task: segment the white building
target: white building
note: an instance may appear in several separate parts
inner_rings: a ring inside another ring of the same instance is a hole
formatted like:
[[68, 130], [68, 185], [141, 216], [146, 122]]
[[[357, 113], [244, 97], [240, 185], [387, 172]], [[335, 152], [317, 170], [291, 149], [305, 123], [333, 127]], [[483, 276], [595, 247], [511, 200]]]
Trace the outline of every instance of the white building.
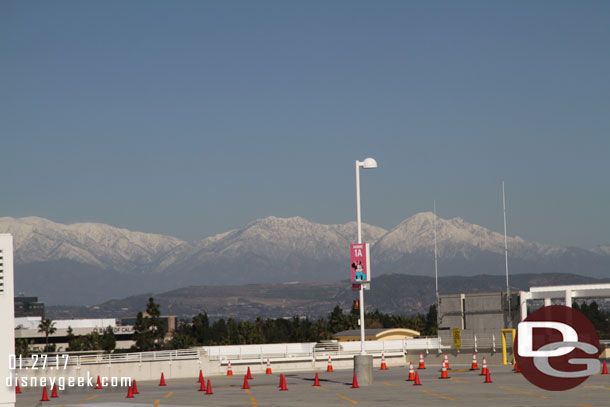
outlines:
[[[101, 336], [107, 328], [111, 327], [115, 336], [117, 349], [126, 349], [131, 347], [134, 343], [133, 339], [134, 327], [130, 325], [117, 325], [116, 319], [76, 319], [52, 320], [56, 331], [48, 337], [49, 344], [54, 344], [57, 351], [66, 351], [69, 345], [68, 340], [68, 329], [72, 330], [73, 335], [78, 336], [82, 336], [90, 334], [95, 331]], [[38, 328], [42, 319], [40, 316], [33, 317], [23, 317], [15, 318], [14, 325], [14, 331], [16, 339], [26, 339], [30, 344], [30, 349], [38, 352], [42, 351], [47, 340], [44, 333], [39, 332]]]
[[16, 400], [14, 387], [7, 387], [5, 379], [13, 375], [14, 371], [9, 369], [9, 357], [15, 354], [14, 345], [14, 303], [13, 262], [13, 239], [11, 234], [0, 234], [0, 328], [2, 332], [0, 336], [0, 378], [2, 378], [2, 383], [0, 383], [0, 407], [14, 407]]

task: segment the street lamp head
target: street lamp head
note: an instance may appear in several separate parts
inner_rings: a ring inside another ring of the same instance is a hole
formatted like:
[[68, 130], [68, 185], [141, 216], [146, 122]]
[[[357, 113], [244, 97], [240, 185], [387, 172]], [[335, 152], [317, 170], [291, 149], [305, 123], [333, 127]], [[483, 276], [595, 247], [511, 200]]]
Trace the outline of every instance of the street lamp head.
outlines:
[[375, 159], [371, 158], [366, 158], [362, 163], [362, 167], [366, 169], [372, 169], [377, 168], [377, 163]]

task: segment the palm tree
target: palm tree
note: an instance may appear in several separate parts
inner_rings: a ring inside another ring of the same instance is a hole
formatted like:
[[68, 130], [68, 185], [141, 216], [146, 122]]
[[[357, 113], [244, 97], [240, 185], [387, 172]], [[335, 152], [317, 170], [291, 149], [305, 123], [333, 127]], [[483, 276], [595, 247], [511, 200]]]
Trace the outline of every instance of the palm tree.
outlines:
[[48, 351], [48, 341], [49, 335], [51, 335], [56, 332], [56, 330], [55, 323], [50, 319], [42, 319], [38, 327], [38, 332], [40, 333], [44, 333], [45, 335], [45, 352]]

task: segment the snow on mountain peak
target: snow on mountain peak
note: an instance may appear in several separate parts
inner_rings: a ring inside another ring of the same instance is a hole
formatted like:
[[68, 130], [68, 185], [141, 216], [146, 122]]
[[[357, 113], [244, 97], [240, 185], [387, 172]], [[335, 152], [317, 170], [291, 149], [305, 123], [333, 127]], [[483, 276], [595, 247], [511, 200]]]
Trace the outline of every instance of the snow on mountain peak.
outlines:
[[[466, 255], [473, 250], [481, 250], [496, 253], [504, 253], [504, 234], [497, 233], [478, 225], [472, 224], [459, 217], [444, 219], [436, 216], [436, 224], [437, 244], [439, 256], [452, 257], [458, 254]], [[375, 247], [376, 256], [381, 256], [390, 261], [396, 261], [406, 254], [417, 252], [433, 253], [434, 243], [434, 214], [430, 212], [422, 212], [406, 219], [379, 240]], [[526, 257], [544, 252], [548, 253], [558, 252], [564, 249], [528, 242], [519, 237], [508, 237], [509, 251], [518, 252]]]
[[24, 218], [14, 218], [6, 217], [0, 218], [0, 231], [10, 233], [14, 236], [15, 248], [15, 261], [21, 263], [27, 263], [58, 260], [71, 260], [104, 268], [127, 269], [140, 266], [144, 267], [156, 259], [160, 252], [168, 251], [185, 242], [179, 239], [172, 237], [132, 231], [98, 223], [77, 223], [66, 225], [58, 223], [42, 218], [29, 216]]

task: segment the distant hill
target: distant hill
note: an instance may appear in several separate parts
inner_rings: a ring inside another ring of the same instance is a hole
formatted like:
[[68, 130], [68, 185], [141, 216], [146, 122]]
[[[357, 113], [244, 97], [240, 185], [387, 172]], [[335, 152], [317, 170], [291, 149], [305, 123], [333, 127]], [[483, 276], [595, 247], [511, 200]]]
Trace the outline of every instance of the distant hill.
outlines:
[[[348, 281], [338, 282], [316, 282], [261, 284], [230, 286], [191, 286], [162, 293], [154, 294], [155, 301], [161, 305], [162, 313], [190, 317], [204, 311], [212, 318], [225, 318], [254, 319], [258, 317], [291, 317], [295, 315], [315, 317], [327, 315], [337, 305], [349, 310], [358, 293], [352, 292]], [[365, 293], [365, 305], [368, 312], [377, 309], [383, 312], [398, 314], [410, 314], [425, 313], [435, 300], [434, 289], [434, 279], [430, 277], [398, 274], [390, 274], [373, 278], [371, 290]], [[95, 307], [50, 307], [49, 312], [54, 318], [77, 317], [110, 317], [133, 316], [138, 312], [144, 310], [148, 299], [153, 294], [143, 294], [122, 299], [108, 301]], [[438, 278], [441, 294], [505, 291], [505, 276], [480, 275], [471, 277], [452, 276]], [[550, 273], [546, 274], [518, 274], [511, 276], [511, 287], [526, 290], [531, 286], [596, 283], [605, 281], [577, 275]]]
[[[160, 292], [191, 285], [232, 285], [318, 281], [336, 282], [346, 278], [349, 272], [349, 244], [356, 240], [356, 224], [322, 225], [300, 217], [280, 218], [274, 216], [253, 221], [241, 228], [193, 242], [187, 242], [173, 237], [136, 232], [96, 223], [61, 224], [37, 217], [18, 218], [0, 218], [0, 233], [8, 232], [14, 234], [15, 250], [15, 291], [37, 296], [48, 304], [90, 305], [145, 292]], [[423, 212], [408, 218], [390, 231], [371, 225], [363, 224], [363, 240], [372, 244], [372, 275], [399, 274], [430, 276], [433, 272], [433, 213]], [[459, 275], [504, 275], [504, 236], [459, 218], [445, 219], [436, 217], [440, 276]], [[510, 273], [566, 273], [601, 278], [610, 276], [610, 246], [600, 246], [592, 249], [564, 248], [529, 242], [519, 237], [508, 237]]]

